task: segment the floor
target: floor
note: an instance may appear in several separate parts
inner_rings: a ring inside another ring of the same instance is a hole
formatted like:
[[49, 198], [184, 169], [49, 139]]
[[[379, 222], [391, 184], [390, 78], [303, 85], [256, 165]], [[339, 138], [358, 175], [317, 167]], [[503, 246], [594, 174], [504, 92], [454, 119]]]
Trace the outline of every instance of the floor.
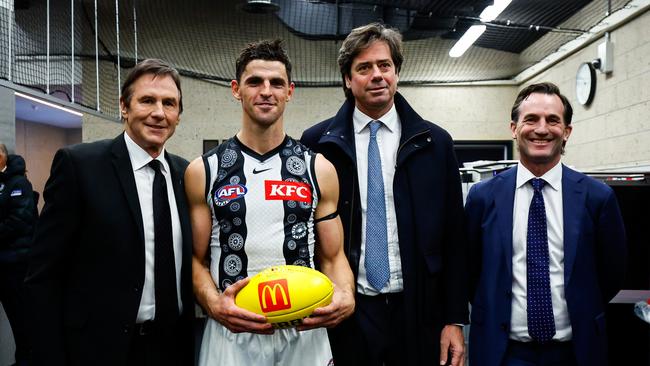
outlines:
[[14, 363], [14, 357], [15, 347], [11, 330], [9, 323], [3, 308], [0, 303], [0, 366], [8, 366]]

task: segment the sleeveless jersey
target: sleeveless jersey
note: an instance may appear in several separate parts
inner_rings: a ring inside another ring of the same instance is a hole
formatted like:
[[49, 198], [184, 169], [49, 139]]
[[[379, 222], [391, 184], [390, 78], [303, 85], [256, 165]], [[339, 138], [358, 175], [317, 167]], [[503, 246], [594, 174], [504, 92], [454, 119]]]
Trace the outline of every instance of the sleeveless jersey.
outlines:
[[314, 212], [318, 203], [319, 193], [314, 170], [315, 154], [297, 141], [287, 136], [281, 145], [263, 156], [251, 150], [234, 137], [205, 154], [203, 158], [206, 174], [206, 198], [212, 214], [212, 228], [210, 248], [211, 264], [210, 269], [212, 278], [222, 291], [233, 283], [273, 265], [289, 264], [313, 267], [314, 247]]

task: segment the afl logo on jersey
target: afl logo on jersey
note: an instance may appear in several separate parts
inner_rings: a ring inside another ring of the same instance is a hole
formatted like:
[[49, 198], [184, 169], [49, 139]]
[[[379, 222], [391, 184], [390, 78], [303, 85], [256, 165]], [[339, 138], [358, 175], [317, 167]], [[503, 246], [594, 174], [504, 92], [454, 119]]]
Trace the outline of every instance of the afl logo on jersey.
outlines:
[[277, 181], [265, 180], [265, 196], [266, 200], [276, 200], [295, 201], [311, 203], [312, 199], [311, 186], [305, 183], [286, 181]]
[[222, 207], [229, 203], [230, 201], [238, 199], [243, 197], [247, 193], [247, 189], [244, 185], [238, 184], [230, 184], [221, 187], [217, 189], [214, 195], [214, 201], [217, 206]]

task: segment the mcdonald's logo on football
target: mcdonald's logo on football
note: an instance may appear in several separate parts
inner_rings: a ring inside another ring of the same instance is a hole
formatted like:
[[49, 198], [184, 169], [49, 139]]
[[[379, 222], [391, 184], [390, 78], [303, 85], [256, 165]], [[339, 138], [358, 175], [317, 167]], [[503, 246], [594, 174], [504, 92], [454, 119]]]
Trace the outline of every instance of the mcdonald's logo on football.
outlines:
[[262, 312], [272, 312], [291, 308], [291, 304], [288, 286], [287, 279], [279, 279], [277, 280], [262, 282], [258, 284], [258, 293]]

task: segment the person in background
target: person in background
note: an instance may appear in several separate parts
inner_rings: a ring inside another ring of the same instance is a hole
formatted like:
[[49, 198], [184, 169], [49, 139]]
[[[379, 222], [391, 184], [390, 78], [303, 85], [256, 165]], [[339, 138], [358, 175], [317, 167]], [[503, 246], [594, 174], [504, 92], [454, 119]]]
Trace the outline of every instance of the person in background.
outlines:
[[468, 319], [466, 246], [462, 229], [463, 211], [460, 179], [451, 137], [444, 129], [420, 117], [396, 89], [403, 60], [401, 33], [382, 24], [373, 23], [353, 30], [344, 41], [339, 52], [338, 62], [347, 99], [336, 115], [306, 130], [301, 139], [305, 145], [322, 154], [336, 166], [341, 192], [338, 207], [345, 233], [345, 253], [355, 275], [357, 312], [352, 317], [330, 332], [335, 365], [429, 365], [450, 363], [455, 366], [464, 364], [464, 340], [461, 327]]
[[27, 269], [27, 261], [30, 248], [32, 244], [33, 233], [37, 218], [37, 214], [32, 186], [26, 176], [25, 161], [22, 156], [9, 154], [5, 145], [0, 143], [0, 300], [11, 326], [15, 343], [15, 361], [17, 366], [28, 365], [29, 355], [29, 336], [27, 322], [28, 313], [25, 306], [23, 288], [23, 282]]
[[136, 64], [122, 85], [120, 104], [125, 131], [115, 138], [63, 148], [56, 153], [43, 195], [45, 203], [36, 233], [26, 283], [33, 317], [33, 365], [38, 366], [182, 366], [193, 365], [193, 335], [192, 326], [194, 307], [191, 288], [191, 231], [184, 191], [183, 175], [188, 162], [166, 151], [165, 144], [178, 126], [182, 109], [182, 96], [179, 73], [162, 60], [148, 59]]
[[605, 307], [621, 288], [625, 272], [626, 244], [623, 220], [613, 190], [605, 184], [573, 170], [561, 163], [561, 156], [572, 131], [572, 108], [568, 100], [553, 83], [540, 83], [528, 86], [521, 90], [512, 107], [510, 127], [520, 154], [519, 165], [471, 187], [466, 202], [466, 226], [469, 235], [472, 309], [469, 348], [469, 360], [472, 365], [497, 366], [575, 366], [604, 366], [608, 363], [605, 324]]

